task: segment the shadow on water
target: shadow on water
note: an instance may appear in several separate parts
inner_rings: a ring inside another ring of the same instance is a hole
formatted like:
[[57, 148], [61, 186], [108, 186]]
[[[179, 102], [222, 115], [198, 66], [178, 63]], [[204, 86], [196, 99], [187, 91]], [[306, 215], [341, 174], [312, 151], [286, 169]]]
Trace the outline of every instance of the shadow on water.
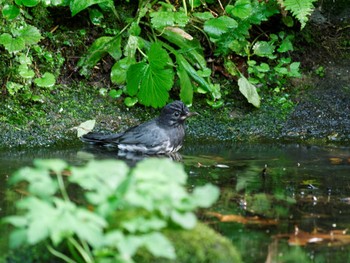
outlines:
[[[350, 237], [343, 231], [350, 227], [350, 147], [310, 146], [295, 144], [255, 144], [210, 142], [193, 143], [187, 142], [179, 155], [166, 157], [183, 163], [189, 176], [188, 184], [189, 188], [211, 182], [221, 189], [220, 199], [212, 208], [199, 212], [199, 217], [219, 232], [228, 237], [240, 251], [245, 262], [350, 262]], [[79, 145], [66, 148], [45, 148], [22, 150], [11, 149], [0, 153], [0, 217], [15, 213], [14, 203], [20, 196], [14, 189], [7, 188], [8, 177], [19, 168], [31, 164], [34, 158], [61, 158], [74, 165], [82, 165], [91, 159], [121, 158], [133, 166], [142, 156], [119, 156], [115, 151]], [[9, 229], [1, 226], [0, 254], [7, 250], [8, 236]]]

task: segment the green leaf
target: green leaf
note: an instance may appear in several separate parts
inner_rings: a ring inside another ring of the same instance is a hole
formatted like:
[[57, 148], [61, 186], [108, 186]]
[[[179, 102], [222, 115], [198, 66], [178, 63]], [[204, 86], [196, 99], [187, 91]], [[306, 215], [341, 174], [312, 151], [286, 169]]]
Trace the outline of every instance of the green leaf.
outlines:
[[291, 41], [293, 38], [293, 36], [292, 35], [288, 35], [285, 39], [283, 39], [281, 43], [279, 48], [276, 50], [281, 53], [285, 52], [292, 51], [294, 50], [293, 45]]
[[115, 99], [119, 98], [122, 94], [123, 93], [122, 89], [117, 90], [113, 89], [111, 90], [110, 90], [108, 94], [111, 98]]
[[214, 18], [213, 14], [210, 12], [196, 12], [192, 14], [193, 16], [205, 21], [206, 20], [208, 20]]
[[35, 74], [33, 70], [29, 69], [27, 65], [25, 64], [21, 64], [20, 66], [19, 64], [18, 71], [19, 74], [22, 78], [29, 79], [33, 78]]
[[74, 0], [70, 1], [70, 7], [72, 14], [72, 16], [75, 16], [76, 14], [92, 5], [101, 3], [108, 2], [108, 4], [113, 6], [114, 5], [112, 0]]
[[172, 69], [166, 68], [167, 64], [171, 62], [171, 59], [164, 49], [162, 49], [160, 44], [156, 43], [153, 43], [150, 48], [148, 54], [147, 52], [149, 64], [142, 62], [130, 66], [127, 72], [127, 93], [131, 96], [137, 95], [139, 102], [146, 106], [151, 106], [155, 108], [164, 106], [168, 100], [169, 96], [168, 92], [171, 88], [173, 84], [173, 79], [174, 75]]
[[124, 101], [124, 102], [127, 107], [131, 107], [135, 105], [138, 101], [139, 100], [135, 97], [126, 97]]
[[10, 5], [6, 4], [3, 8], [2, 10], [2, 14], [5, 19], [10, 20], [15, 19], [20, 13], [20, 9], [14, 5]]
[[237, 0], [234, 6], [229, 5], [225, 8], [226, 12], [230, 14], [243, 20], [244, 19], [248, 18], [252, 13], [253, 10], [252, 9], [251, 0]]
[[27, 26], [22, 29], [18, 30], [18, 37], [24, 40], [26, 45], [30, 45], [37, 44], [41, 39], [42, 38], [40, 32], [37, 27], [32, 26], [28, 25], [30, 26]]
[[273, 55], [275, 47], [274, 45], [268, 42], [264, 41], [258, 41], [253, 45], [254, 54], [261, 57], [267, 57], [271, 59], [275, 58], [277, 56]]
[[6, 85], [7, 91], [8, 91], [10, 95], [15, 95], [19, 90], [23, 89], [24, 86], [21, 84], [9, 81], [7, 83], [6, 81]]
[[194, 201], [198, 207], [209, 208], [218, 199], [220, 194], [220, 190], [215, 186], [210, 184], [206, 184], [206, 185], [200, 187], [196, 187], [193, 192], [192, 197]]
[[91, 20], [92, 24], [97, 25], [101, 25], [102, 20], [104, 17], [102, 13], [97, 9], [93, 8], [92, 8], [90, 9], [89, 10], [89, 14], [90, 22]]
[[52, 73], [46, 72], [45, 72], [41, 78], [37, 78], [34, 80], [35, 84], [39, 86], [40, 87], [48, 87], [46, 88], [53, 87], [55, 84], [55, 77]]
[[147, 235], [143, 236], [143, 242], [145, 246], [152, 255], [156, 257], [164, 257], [168, 259], [175, 259], [176, 257], [175, 251], [174, 248], [171, 243], [163, 234], [159, 233], [152, 233]]
[[42, 169], [51, 170], [58, 174], [62, 173], [68, 166], [66, 162], [60, 159], [35, 159], [34, 162], [35, 167]]
[[22, 38], [13, 38], [10, 34], [6, 33], [4, 33], [0, 35], [0, 44], [4, 45], [5, 49], [9, 52], [17, 52], [23, 50], [25, 47], [25, 40]]
[[204, 27], [204, 31], [207, 32], [210, 37], [214, 42], [223, 34], [237, 27], [238, 23], [233, 19], [227, 16], [219, 16], [221, 17], [211, 19], [205, 22]]
[[18, 5], [23, 5], [27, 7], [33, 7], [39, 4], [40, 0], [15, 0], [15, 3]]
[[104, 36], [99, 38], [95, 40], [88, 50], [86, 55], [78, 61], [78, 67], [82, 67], [80, 73], [83, 75], [88, 75], [90, 69], [94, 67], [105, 55], [110, 54], [116, 61], [120, 58], [122, 54], [121, 47], [121, 37], [108, 37]]
[[312, 4], [317, 0], [307, 0], [303, 1], [299, 0], [283, 0], [282, 2], [281, 0], [282, 6], [283, 7], [285, 7], [285, 10], [291, 11], [293, 15], [294, 16], [298, 19], [301, 24], [301, 28], [302, 30], [305, 26], [308, 20], [308, 18], [311, 14], [314, 9], [314, 5]]
[[113, 66], [111, 70], [111, 79], [112, 83], [114, 83], [118, 85], [124, 84], [126, 81], [127, 72], [130, 66], [131, 65], [136, 63], [135, 59], [130, 59], [129, 57], [125, 57], [125, 58], [118, 60]]
[[238, 81], [238, 84], [240, 92], [245, 96], [249, 103], [253, 104], [255, 107], [259, 108], [260, 106], [260, 97], [257, 92], [256, 87], [249, 82], [242, 74]]
[[173, 222], [185, 229], [191, 229], [196, 226], [197, 221], [196, 216], [191, 212], [181, 213], [175, 210], [171, 213], [171, 218]]
[[187, 105], [191, 105], [192, 104], [193, 96], [193, 87], [189, 76], [188, 75], [188, 74], [182, 65], [179, 65], [178, 67], [177, 74], [179, 78], [180, 82], [180, 97], [181, 101]]

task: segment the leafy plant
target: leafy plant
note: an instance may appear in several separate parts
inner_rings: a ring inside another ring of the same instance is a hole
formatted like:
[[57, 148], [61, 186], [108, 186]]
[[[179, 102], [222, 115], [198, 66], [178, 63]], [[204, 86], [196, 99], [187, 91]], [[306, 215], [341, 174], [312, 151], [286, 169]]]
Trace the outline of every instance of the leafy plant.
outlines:
[[[18, 171], [11, 179], [11, 183], [28, 182], [28, 196], [17, 202], [17, 208], [23, 212], [19, 215], [9, 216], [4, 220], [17, 228], [11, 233], [10, 244], [13, 248], [25, 244], [34, 245], [45, 240], [49, 241], [48, 250], [66, 262], [108, 262], [133, 262], [132, 258], [140, 247], [144, 247], [156, 257], [175, 258], [176, 252], [168, 239], [161, 233], [162, 229], [169, 228], [174, 226], [186, 229], [192, 229], [196, 223], [196, 217], [192, 211], [198, 207], [208, 207], [218, 198], [219, 192], [217, 188], [209, 184], [195, 188], [190, 195], [185, 188], [187, 176], [182, 166], [167, 159], [148, 159], [138, 163], [136, 167], [131, 169], [121, 161], [108, 160], [102, 161], [92, 161], [83, 167], [69, 167], [63, 160], [34, 160], [34, 167], [25, 167]], [[79, 205], [70, 198], [62, 176], [68, 168], [71, 174], [67, 179], [68, 183], [76, 185], [85, 190]], [[58, 251], [58, 246], [63, 243], [68, 245], [69, 251]]]
[[3, 74], [7, 76], [5, 83], [7, 92], [11, 95], [21, 97], [23, 101], [42, 101], [43, 98], [39, 92], [35, 92], [31, 87], [33, 83], [39, 88], [49, 89], [53, 87], [56, 81], [55, 77], [52, 73], [48, 72], [41, 73], [34, 63], [34, 56], [39, 55], [44, 55], [43, 49], [38, 44], [43, 37], [39, 29], [36, 27], [27, 23], [29, 15], [25, 12], [25, 8], [35, 6], [40, 2], [35, 0], [24, 0], [20, 1], [10, 1], [2, 5], [2, 17], [4, 18], [1, 23], [0, 38], [0, 43], [9, 54], [2, 56], [8, 66]]

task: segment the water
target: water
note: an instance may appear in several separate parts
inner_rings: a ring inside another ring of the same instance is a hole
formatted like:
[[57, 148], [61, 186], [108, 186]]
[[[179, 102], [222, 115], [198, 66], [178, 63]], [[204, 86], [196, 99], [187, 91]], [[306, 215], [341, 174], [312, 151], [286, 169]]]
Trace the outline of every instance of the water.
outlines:
[[[256, 144], [211, 142], [203, 143], [187, 142], [181, 152], [181, 159], [189, 176], [188, 184], [189, 188], [210, 182], [220, 187], [221, 197], [213, 207], [198, 213], [199, 218], [230, 239], [239, 250], [245, 263], [246, 262], [350, 262], [350, 238], [341, 232], [350, 227], [350, 147], [313, 146], [294, 144]], [[80, 144], [66, 148], [43, 148], [24, 150], [12, 150], [0, 152], [0, 217], [15, 213], [14, 202], [19, 196], [15, 189], [8, 189], [7, 184], [8, 177], [20, 167], [31, 164], [34, 158], [62, 158], [74, 165], [84, 164], [89, 159], [117, 158], [116, 153], [94, 148], [86, 148]], [[1, 225], [0, 254], [4, 253], [7, 249], [9, 229]], [[136, 161], [129, 159], [128, 163], [133, 165]]]

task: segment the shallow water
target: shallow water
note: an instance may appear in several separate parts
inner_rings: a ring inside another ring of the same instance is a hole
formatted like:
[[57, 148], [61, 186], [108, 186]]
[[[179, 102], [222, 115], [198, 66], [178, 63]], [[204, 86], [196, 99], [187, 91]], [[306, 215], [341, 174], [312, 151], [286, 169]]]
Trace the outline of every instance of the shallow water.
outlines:
[[[211, 208], [198, 213], [199, 218], [230, 239], [239, 250], [245, 262], [350, 262], [350, 237], [340, 231], [350, 228], [350, 147], [314, 146], [295, 144], [256, 144], [207, 142], [195, 143], [187, 142], [181, 152], [181, 156], [175, 157], [184, 163], [189, 176], [188, 184], [189, 188], [211, 182], [221, 188], [221, 199]], [[0, 217], [15, 213], [14, 202], [19, 196], [16, 192], [6, 187], [8, 178], [15, 170], [26, 165], [30, 165], [35, 158], [61, 158], [74, 165], [84, 164], [90, 159], [118, 158], [116, 153], [97, 148], [87, 148], [81, 144], [64, 148], [43, 148], [24, 150], [16, 149], [0, 152]], [[1, 225], [0, 254], [4, 254], [7, 249], [9, 229]], [[127, 159], [128, 164], [135, 165], [135, 160]]]

